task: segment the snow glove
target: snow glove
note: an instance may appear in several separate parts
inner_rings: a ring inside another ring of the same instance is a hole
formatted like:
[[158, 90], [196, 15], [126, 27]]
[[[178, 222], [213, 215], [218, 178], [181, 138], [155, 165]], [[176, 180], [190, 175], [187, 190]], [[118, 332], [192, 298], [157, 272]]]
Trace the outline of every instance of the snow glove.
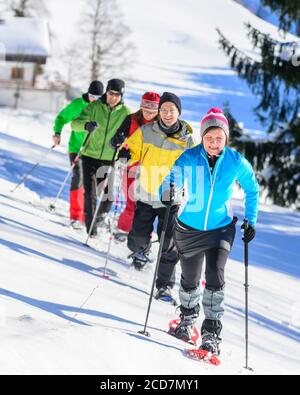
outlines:
[[112, 147], [117, 149], [121, 147], [121, 146], [124, 142], [126, 138], [126, 135], [125, 137], [124, 133], [116, 133], [112, 138], [110, 144], [111, 142]]
[[89, 131], [87, 132], [92, 133], [98, 126], [99, 128], [99, 124], [95, 121], [88, 121], [90, 122], [86, 122], [84, 127], [86, 131]]
[[122, 159], [126, 159], [128, 162], [131, 158], [130, 150], [124, 147], [119, 151], [118, 155], [117, 160]]
[[245, 231], [245, 222], [244, 222], [241, 227], [242, 230], [244, 230], [244, 234], [242, 240], [248, 243], [252, 241], [254, 238], [256, 234], [255, 228], [250, 224], [249, 223]]

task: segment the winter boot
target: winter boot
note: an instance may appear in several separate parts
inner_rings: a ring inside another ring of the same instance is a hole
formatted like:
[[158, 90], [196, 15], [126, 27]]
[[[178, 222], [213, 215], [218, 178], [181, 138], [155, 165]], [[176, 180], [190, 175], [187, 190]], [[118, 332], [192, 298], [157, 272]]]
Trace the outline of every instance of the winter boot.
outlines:
[[172, 293], [172, 288], [169, 286], [162, 286], [158, 288], [157, 289], [155, 295], [154, 293], [154, 298], [158, 300], [162, 300], [162, 301], [170, 303], [174, 305], [175, 307], [177, 304], [177, 302]]
[[126, 241], [127, 241], [128, 233], [120, 231], [115, 231], [113, 235], [115, 240], [118, 242], [123, 243]]
[[[195, 334], [195, 330], [194, 332], [196, 322], [198, 315], [194, 314], [187, 316], [182, 315], [184, 314], [180, 314], [180, 321], [178, 325], [175, 329], [174, 332], [174, 336], [177, 338], [189, 343], [194, 344], [195, 344], [195, 340], [194, 338]], [[197, 331], [196, 330], [197, 336], [199, 336]]]
[[70, 225], [74, 230], [81, 230], [83, 227], [83, 223], [81, 221], [77, 220], [71, 220]]
[[135, 269], [139, 271], [143, 269], [147, 262], [149, 262], [149, 259], [145, 253], [139, 252], [135, 252], [128, 257], [131, 258], [132, 258], [132, 265], [133, 265]]
[[220, 355], [220, 351], [219, 346], [222, 340], [219, 336], [221, 332], [222, 328], [222, 323], [218, 320], [211, 320], [205, 319], [202, 325], [201, 330], [202, 342], [199, 348], [200, 350], [204, 350], [210, 352], [215, 355], [218, 356]]
[[200, 310], [200, 306], [198, 303], [192, 308], [186, 308], [181, 304], [179, 307], [181, 313], [179, 314], [180, 319], [172, 321], [169, 325], [169, 333], [182, 340], [190, 343], [196, 345], [197, 341], [199, 337], [199, 334], [195, 326], [197, 318], [198, 318]]

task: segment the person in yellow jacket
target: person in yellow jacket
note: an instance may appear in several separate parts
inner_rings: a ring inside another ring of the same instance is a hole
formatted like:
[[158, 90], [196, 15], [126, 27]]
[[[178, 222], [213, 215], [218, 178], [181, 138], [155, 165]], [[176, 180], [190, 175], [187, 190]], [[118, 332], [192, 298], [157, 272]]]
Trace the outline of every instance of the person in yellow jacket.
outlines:
[[[187, 149], [193, 147], [192, 128], [185, 122], [178, 119], [181, 113], [181, 100], [174, 94], [166, 91], [161, 97], [159, 104], [159, 120], [151, 124], [143, 125], [124, 143], [128, 146], [131, 155], [130, 164], [141, 163], [135, 186], [135, 194], [137, 202], [132, 228], [128, 236], [128, 248], [133, 252], [132, 257], [134, 267], [138, 270], [142, 269], [147, 262], [151, 243], [151, 236], [155, 219], [158, 218], [157, 234], [160, 240], [166, 208], [160, 201], [159, 192], [160, 185], [169, 172], [177, 158]], [[171, 291], [175, 282], [175, 266], [178, 261], [178, 255], [174, 245], [172, 236], [175, 226], [175, 221], [179, 207], [176, 202], [171, 208], [161, 259], [159, 265], [155, 297], [175, 304]]]

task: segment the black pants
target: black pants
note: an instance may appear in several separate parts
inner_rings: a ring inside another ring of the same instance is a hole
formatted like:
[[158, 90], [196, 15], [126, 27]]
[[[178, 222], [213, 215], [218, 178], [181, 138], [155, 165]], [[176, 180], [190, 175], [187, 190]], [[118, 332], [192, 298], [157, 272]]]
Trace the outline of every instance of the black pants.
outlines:
[[[134, 216], [132, 228], [128, 236], [128, 248], [134, 252], [148, 252], [151, 246], [151, 234], [153, 231], [153, 224], [157, 216], [158, 218], [158, 237], [160, 241], [163, 224], [166, 212], [166, 208], [160, 208], [156, 209], [151, 206], [138, 200]], [[169, 218], [160, 262], [158, 270], [158, 276], [156, 282], [156, 287], [159, 288], [162, 286], [169, 286], [173, 287], [175, 282], [175, 266], [178, 261], [178, 255], [173, 240], [173, 235], [175, 227], [175, 223], [179, 206], [172, 206], [171, 209]]]
[[[84, 185], [84, 200], [85, 222], [87, 231], [89, 231], [95, 211], [97, 200], [97, 195], [99, 196], [102, 191], [103, 185], [101, 185], [107, 177], [107, 172], [110, 166], [114, 163], [110, 161], [97, 160], [86, 156], [82, 156], [83, 179]], [[114, 199], [113, 192], [113, 188], [114, 172], [112, 172], [105, 190], [98, 214], [98, 218], [99, 218], [110, 211]], [[95, 225], [92, 234], [97, 234], [96, 226]]]
[[[70, 189], [71, 191], [76, 190], [77, 190], [83, 186], [83, 182], [82, 163], [80, 157], [73, 169], [72, 174]], [[72, 165], [77, 155], [76, 153], [69, 153], [70, 164]]]
[[201, 276], [204, 257], [206, 258], [206, 269], [205, 273], [206, 285], [206, 289], [213, 291], [218, 291], [223, 289], [225, 283], [224, 276], [225, 267], [235, 236], [235, 227], [236, 219], [232, 223], [222, 228], [209, 231], [200, 231], [187, 227], [178, 220], [174, 235], [174, 241], [178, 251], [182, 269], [181, 280], [181, 285], [185, 291], [189, 291], [198, 287]]

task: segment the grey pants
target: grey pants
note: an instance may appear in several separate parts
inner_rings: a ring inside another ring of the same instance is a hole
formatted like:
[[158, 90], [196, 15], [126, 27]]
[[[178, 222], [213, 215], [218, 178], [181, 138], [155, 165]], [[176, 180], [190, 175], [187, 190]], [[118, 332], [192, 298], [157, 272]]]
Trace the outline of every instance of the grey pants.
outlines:
[[182, 270], [181, 281], [179, 295], [181, 304], [185, 310], [195, 311], [199, 311], [200, 292], [200, 288], [199, 284], [201, 276], [204, 259], [206, 259], [206, 265], [205, 274], [206, 284], [203, 296], [202, 303], [206, 320], [220, 320], [224, 313], [224, 288], [225, 282], [224, 275], [225, 267], [235, 236], [235, 227], [236, 219], [227, 226], [210, 231], [200, 231], [193, 229], [178, 221], [176, 227], [174, 235], [174, 241], [178, 251]]

